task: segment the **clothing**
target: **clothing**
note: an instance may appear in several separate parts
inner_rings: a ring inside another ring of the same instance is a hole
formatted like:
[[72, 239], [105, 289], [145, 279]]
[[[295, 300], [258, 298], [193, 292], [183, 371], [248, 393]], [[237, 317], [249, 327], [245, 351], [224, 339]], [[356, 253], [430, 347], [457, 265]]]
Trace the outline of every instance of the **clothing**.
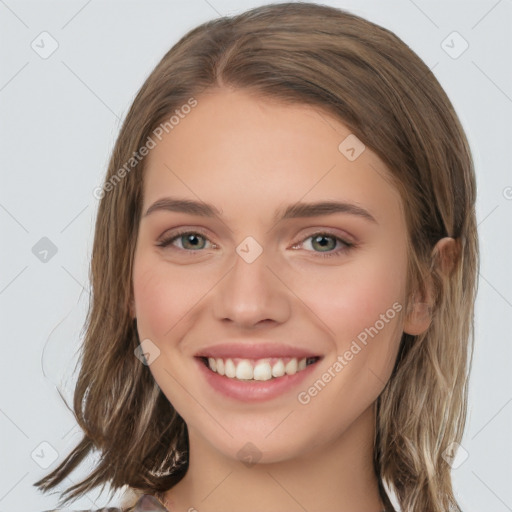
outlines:
[[143, 494], [138, 500], [132, 512], [171, 512], [161, 504], [158, 499], [153, 496], [148, 494]]
[[140, 497], [135, 506], [132, 512], [171, 512], [161, 504], [158, 499], [151, 495], [145, 494]]
[[127, 509], [113, 508], [105, 508], [92, 510], [76, 511], [57, 509], [44, 512], [172, 512], [164, 507], [154, 496], [147, 494], [143, 494], [138, 500], [134, 506], [134, 508]]
[[44, 512], [171, 512], [160, 503], [154, 496], [147, 494], [143, 494], [137, 501], [133, 508], [125, 509], [108, 507], [110, 508], [93, 509], [78, 511], [74, 511], [67, 509], [55, 509]]

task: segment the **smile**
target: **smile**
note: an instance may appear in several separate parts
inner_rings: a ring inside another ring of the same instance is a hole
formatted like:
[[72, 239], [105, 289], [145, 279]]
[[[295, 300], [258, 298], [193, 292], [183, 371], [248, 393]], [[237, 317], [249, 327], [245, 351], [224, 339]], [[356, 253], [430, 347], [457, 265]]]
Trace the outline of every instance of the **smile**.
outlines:
[[215, 397], [220, 395], [230, 400], [234, 399], [241, 403], [258, 402], [275, 399], [289, 395], [302, 386], [303, 381], [310, 379], [318, 364], [326, 355], [313, 352], [307, 347], [306, 342], [298, 341], [295, 346], [277, 342], [244, 340], [243, 342], [233, 340], [229, 342], [215, 343], [198, 349], [193, 358], [203, 382], [207, 385], [204, 392], [209, 393], [213, 390]]
[[304, 370], [307, 367], [319, 360], [319, 357], [305, 357], [301, 358], [293, 357], [253, 359], [237, 358], [228, 358], [200, 357], [203, 362], [211, 371], [228, 378], [244, 381], [266, 381], [276, 379], [288, 375], [293, 375]]

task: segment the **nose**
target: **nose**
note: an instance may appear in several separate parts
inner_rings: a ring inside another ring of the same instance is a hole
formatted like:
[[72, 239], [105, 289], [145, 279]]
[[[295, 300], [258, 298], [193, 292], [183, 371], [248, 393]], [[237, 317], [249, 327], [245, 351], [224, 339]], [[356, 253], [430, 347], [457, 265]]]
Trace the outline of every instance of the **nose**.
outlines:
[[223, 322], [228, 322], [240, 328], [251, 329], [259, 328], [272, 322], [279, 324], [284, 322], [289, 318], [291, 308], [290, 291], [283, 282], [278, 271], [268, 264], [267, 253], [264, 248], [262, 253], [253, 261], [247, 260], [235, 253], [234, 264], [215, 289], [214, 307], [213, 305], [215, 318]]

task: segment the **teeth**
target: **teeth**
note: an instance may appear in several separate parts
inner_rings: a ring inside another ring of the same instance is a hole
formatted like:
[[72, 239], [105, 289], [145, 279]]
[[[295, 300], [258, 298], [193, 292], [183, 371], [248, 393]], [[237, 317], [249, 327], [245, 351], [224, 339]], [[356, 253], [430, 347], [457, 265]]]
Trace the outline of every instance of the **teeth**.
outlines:
[[[254, 380], [259, 380], [264, 381], [272, 379], [272, 369], [269, 362], [259, 361], [254, 368]], [[244, 363], [243, 360], [240, 364]]]
[[286, 365], [285, 368], [286, 374], [291, 375], [295, 374], [297, 372], [298, 364], [297, 360], [296, 358], [292, 358]]
[[253, 370], [252, 366], [249, 361], [246, 360], [242, 360], [236, 367], [236, 371], [235, 375], [237, 379], [242, 379], [244, 380], [253, 379]]
[[219, 374], [231, 378], [235, 378], [239, 380], [246, 380], [265, 381], [286, 375], [293, 375], [299, 371], [303, 370], [308, 366], [308, 362], [311, 364], [315, 361], [311, 358], [303, 358], [299, 360], [296, 358], [273, 358], [257, 360], [241, 359], [235, 359], [229, 358], [227, 359], [208, 357], [208, 365], [211, 370]]
[[225, 363], [225, 376], [229, 377], [230, 378], [234, 378], [236, 375], [236, 368], [233, 361], [231, 359], [227, 359]]
[[276, 362], [272, 368], [272, 376], [275, 377], [280, 377], [284, 375], [285, 375], [285, 366], [283, 360], [278, 360], [280, 361]]

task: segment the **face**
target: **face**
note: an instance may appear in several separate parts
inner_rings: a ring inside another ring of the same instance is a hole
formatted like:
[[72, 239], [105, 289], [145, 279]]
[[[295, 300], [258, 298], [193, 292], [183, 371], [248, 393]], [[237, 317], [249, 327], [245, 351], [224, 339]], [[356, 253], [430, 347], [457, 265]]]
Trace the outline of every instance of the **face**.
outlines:
[[[287, 105], [242, 92], [220, 89], [197, 96], [197, 105], [151, 150], [146, 163], [142, 212], [133, 270], [134, 309], [140, 338], [155, 356], [149, 367], [158, 385], [187, 424], [190, 438], [233, 460], [252, 450], [262, 462], [275, 462], [306, 455], [311, 450], [334, 443], [373, 405], [391, 374], [403, 330], [416, 328], [404, 321], [407, 258], [406, 227], [399, 194], [390, 184], [386, 167], [371, 150], [360, 145], [342, 123], [325, 112], [307, 105]], [[315, 203], [332, 203], [314, 209]], [[304, 208], [286, 209], [299, 203]]]

